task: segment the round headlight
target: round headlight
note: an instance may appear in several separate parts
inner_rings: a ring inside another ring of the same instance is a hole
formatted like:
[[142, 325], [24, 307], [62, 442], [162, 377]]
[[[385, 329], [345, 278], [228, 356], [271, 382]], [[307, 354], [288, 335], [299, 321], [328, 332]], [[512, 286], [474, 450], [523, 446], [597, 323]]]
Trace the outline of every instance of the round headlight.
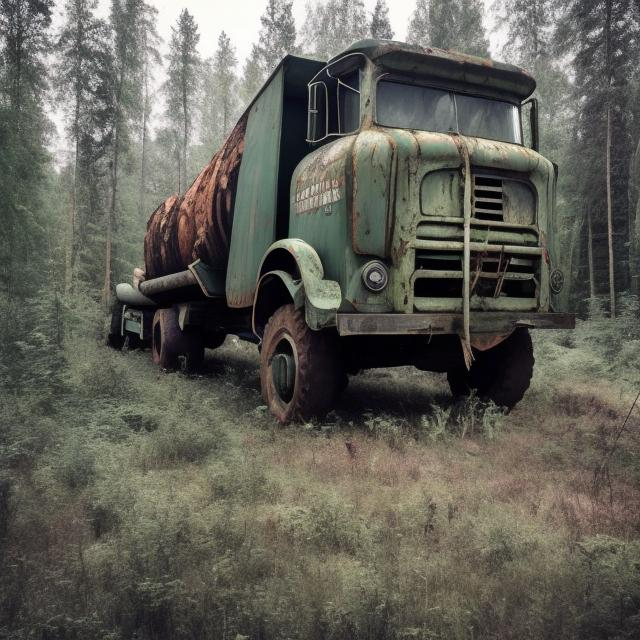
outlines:
[[383, 263], [379, 261], [372, 261], [363, 266], [362, 277], [365, 285], [371, 292], [380, 292], [387, 286], [389, 278], [387, 269]]
[[558, 294], [562, 289], [564, 285], [564, 274], [559, 268], [555, 268], [551, 271], [549, 279], [550, 287], [553, 293]]

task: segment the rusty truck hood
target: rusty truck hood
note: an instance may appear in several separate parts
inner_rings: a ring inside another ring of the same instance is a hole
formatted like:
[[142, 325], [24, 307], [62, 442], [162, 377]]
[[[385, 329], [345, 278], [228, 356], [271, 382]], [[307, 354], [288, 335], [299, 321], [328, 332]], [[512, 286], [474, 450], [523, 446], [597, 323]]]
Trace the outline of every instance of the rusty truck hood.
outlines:
[[[375, 127], [359, 133], [352, 148], [352, 225], [354, 249], [357, 253], [369, 253], [390, 257], [402, 252], [404, 244], [415, 236], [416, 228], [424, 215], [462, 216], [461, 178], [463, 165], [461, 147], [467, 148], [473, 173], [526, 183], [531, 192], [535, 214], [530, 224], [535, 225], [545, 236], [548, 232], [549, 213], [553, 208], [553, 200], [555, 175], [552, 163], [538, 153], [521, 145], [451, 134]], [[380, 215], [383, 201], [386, 205], [386, 216]], [[373, 244], [372, 239], [380, 236], [379, 242]], [[386, 232], [384, 240], [380, 237], [384, 228]]]

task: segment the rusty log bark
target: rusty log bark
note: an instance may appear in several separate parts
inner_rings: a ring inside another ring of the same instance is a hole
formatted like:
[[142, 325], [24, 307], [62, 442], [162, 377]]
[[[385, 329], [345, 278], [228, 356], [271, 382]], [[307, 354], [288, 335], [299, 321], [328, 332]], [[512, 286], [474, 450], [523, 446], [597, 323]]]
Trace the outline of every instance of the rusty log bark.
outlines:
[[198, 259], [217, 269], [225, 269], [229, 253], [233, 212], [239, 172], [244, 148], [244, 139], [246, 127], [246, 117], [238, 122], [221, 148], [201, 172], [182, 198], [174, 194], [158, 207], [149, 219], [145, 236], [145, 268], [147, 280], [185, 270], [191, 263]]

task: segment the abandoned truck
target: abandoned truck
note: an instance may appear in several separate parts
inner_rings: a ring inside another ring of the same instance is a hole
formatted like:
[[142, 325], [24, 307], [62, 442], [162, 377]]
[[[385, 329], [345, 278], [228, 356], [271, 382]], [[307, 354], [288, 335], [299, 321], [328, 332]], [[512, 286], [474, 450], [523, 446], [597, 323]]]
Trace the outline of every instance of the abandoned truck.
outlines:
[[182, 197], [172, 195], [151, 216], [145, 238], [145, 271], [137, 270], [133, 284], [119, 284], [109, 339], [111, 346], [150, 345], [154, 361], [165, 368], [197, 368], [206, 348], [217, 348], [229, 333], [259, 343], [261, 388], [266, 404], [281, 423], [328, 412], [350, 376], [365, 368], [409, 365], [446, 374], [454, 396], [474, 392], [508, 408], [521, 400], [530, 383], [534, 360], [529, 328], [571, 328], [575, 318], [558, 311], [554, 303], [564, 281], [553, 251], [557, 167], [539, 154], [535, 79], [517, 67], [457, 53], [387, 41], [358, 41], [328, 63], [291, 55], [284, 58], [252, 102], [221, 149]]

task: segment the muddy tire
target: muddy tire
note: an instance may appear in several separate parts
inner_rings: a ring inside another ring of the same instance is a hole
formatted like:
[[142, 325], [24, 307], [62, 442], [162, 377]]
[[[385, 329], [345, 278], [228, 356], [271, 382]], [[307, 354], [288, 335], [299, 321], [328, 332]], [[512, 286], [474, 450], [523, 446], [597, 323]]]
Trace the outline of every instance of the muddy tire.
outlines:
[[109, 332], [107, 338], [107, 345], [113, 349], [120, 350], [123, 348], [125, 341], [125, 336], [121, 334], [122, 317], [124, 305], [117, 300], [113, 307], [111, 316]]
[[447, 377], [452, 394], [456, 397], [465, 397], [475, 390], [481, 398], [493, 401], [496, 405], [510, 409], [520, 402], [529, 387], [533, 372], [534, 362], [533, 347], [530, 335], [527, 329], [517, 329], [514, 333], [496, 347], [484, 352], [473, 352], [476, 357], [470, 371], [459, 369], [448, 371]]
[[181, 330], [178, 321], [178, 314], [176, 309], [159, 309], [155, 312], [152, 325], [152, 342], [151, 347], [153, 361], [164, 369], [173, 370], [183, 370], [190, 373], [197, 371], [202, 366], [205, 349], [202, 334], [196, 330]]
[[152, 356], [154, 363], [165, 369], [178, 369], [180, 365], [179, 358], [184, 348], [184, 343], [181, 330], [179, 326], [177, 313], [172, 309], [158, 309], [154, 315], [152, 326]]
[[325, 331], [313, 331], [307, 326], [303, 310], [297, 310], [292, 304], [281, 307], [272, 315], [265, 328], [260, 354], [260, 374], [262, 394], [267, 406], [280, 423], [286, 423], [297, 420], [304, 420], [327, 413], [335, 404], [342, 378], [342, 369], [338, 355], [337, 338]]

